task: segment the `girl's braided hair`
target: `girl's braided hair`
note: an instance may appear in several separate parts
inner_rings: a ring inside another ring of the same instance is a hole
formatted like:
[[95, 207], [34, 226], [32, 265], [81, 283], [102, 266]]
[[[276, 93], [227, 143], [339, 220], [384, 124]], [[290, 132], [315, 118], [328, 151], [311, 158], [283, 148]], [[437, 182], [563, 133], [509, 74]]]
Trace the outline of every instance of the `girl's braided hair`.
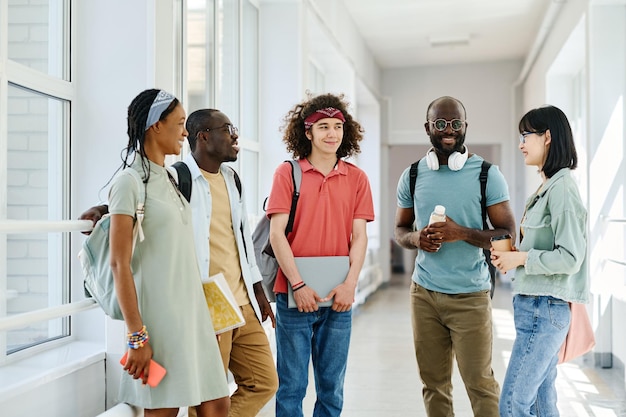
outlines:
[[[128, 108], [127, 125], [128, 142], [125, 148], [121, 152], [122, 163], [103, 187], [103, 189], [109, 184], [116, 173], [131, 165], [135, 160], [138, 154], [141, 159], [142, 168], [144, 173], [144, 184], [148, 182], [150, 176], [149, 161], [145, 152], [144, 146], [146, 129], [145, 127], [149, 111], [152, 104], [160, 91], [159, 89], [149, 89], [142, 92], [134, 98]], [[165, 110], [161, 114], [159, 120], [162, 121], [174, 110], [179, 103], [178, 99], [175, 98]]]

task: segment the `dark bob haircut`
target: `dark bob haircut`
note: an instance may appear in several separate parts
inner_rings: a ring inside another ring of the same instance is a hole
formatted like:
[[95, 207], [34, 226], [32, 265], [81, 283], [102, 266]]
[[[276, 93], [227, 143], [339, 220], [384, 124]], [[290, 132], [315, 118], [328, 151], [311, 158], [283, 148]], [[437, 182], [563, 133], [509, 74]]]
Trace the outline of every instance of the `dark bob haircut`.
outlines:
[[546, 177], [550, 178], [562, 168], [576, 169], [577, 165], [577, 153], [575, 147], [572, 130], [565, 114], [558, 108], [554, 106], [549, 105], [531, 110], [522, 117], [519, 123], [519, 133], [528, 132], [542, 134], [549, 130], [550, 132], [551, 140], [547, 156], [542, 169]]

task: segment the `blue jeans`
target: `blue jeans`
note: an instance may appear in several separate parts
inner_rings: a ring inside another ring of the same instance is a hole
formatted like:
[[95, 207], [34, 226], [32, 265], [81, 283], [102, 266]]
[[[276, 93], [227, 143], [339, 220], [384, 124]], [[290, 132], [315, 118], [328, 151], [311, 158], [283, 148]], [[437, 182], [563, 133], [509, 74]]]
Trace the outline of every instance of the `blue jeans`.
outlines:
[[516, 336], [502, 389], [500, 404], [500, 417], [524, 417], [528, 416], [551, 417], [559, 417], [555, 384], [557, 373], [558, 352], [568, 333], [571, 314], [568, 302], [549, 296], [535, 296], [515, 295], [513, 301]]
[[306, 394], [308, 382], [309, 358], [312, 358], [316, 392], [317, 396], [312, 417], [340, 417], [343, 405], [343, 388], [350, 340], [352, 311], [337, 313], [329, 307], [320, 308], [316, 313], [301, 313], [295, 308], [287, 308], [287, 294], [277, 294], [276, 301], [277, 311], [276, 318], [277, 369], [279, 380], [279, 386], [276, 396], [276, 417], [303, 417], [302, 402]]

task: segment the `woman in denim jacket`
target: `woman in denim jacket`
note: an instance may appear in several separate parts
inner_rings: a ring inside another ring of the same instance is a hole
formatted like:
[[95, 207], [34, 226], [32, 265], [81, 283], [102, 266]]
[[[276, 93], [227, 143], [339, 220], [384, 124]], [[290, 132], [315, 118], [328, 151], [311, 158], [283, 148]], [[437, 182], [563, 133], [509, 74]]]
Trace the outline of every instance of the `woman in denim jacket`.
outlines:
[[543, 181], [538, 190], [528, 198], [521, 224], [519, 249], [511, 252], [492, 251], [493, 264], [502, 272], [516, 268], [513, 284], [513, 301], [516, 335], [500, 399], [500, 415], [509, 417], [534, 416], [550, 417], [559, 416], [555, 383], [557, 372], [558, 352], [567, 335], [571, 317], [569, 303], [587, 303], [589, 295], [586, 262], [586, 249], [587, 245], [586, 220], [587, 215], [571, 172], [577, 165], [577, 156], [570, 125], [564, 113], [553, 105], [530, 110], [519, 123], [521, 149], [526, 165], [536, 165]]

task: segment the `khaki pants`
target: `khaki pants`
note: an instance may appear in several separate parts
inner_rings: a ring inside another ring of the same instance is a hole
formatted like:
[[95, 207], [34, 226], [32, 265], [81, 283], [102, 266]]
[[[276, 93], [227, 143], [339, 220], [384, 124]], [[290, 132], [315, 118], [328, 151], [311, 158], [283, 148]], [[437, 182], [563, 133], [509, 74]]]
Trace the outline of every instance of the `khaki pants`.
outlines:
[[491, 302], [488, 290], [466, 294], [446, 294], [429, 291], [412, 282], [411, 289], [411, 304], [415, 351], [421, 379], [423, 383], [423, 397], [428, 417], [453, 417], [452, 385], [451, 381], [453, 359], [455, 354], [459, 370], [472, 406], [474, 416], [487, 417], [498, 417], [499, 386], [495, 379], [491, 365], [493, 335]]
[[[244, 326], [221, 334], [219, 345], [225, 370], [230, 370], [238, 387], [231, 397], [231, 403], [229, 417], [255, 417], [260, 410], [274, 395], [278, 386], [278, 380], [274, 361], [267, 336], [255, 314], [251, 304], [240, 307], [246, 322]], [[197, 417], [194, 407], [189, 407], [189, 417]]]

